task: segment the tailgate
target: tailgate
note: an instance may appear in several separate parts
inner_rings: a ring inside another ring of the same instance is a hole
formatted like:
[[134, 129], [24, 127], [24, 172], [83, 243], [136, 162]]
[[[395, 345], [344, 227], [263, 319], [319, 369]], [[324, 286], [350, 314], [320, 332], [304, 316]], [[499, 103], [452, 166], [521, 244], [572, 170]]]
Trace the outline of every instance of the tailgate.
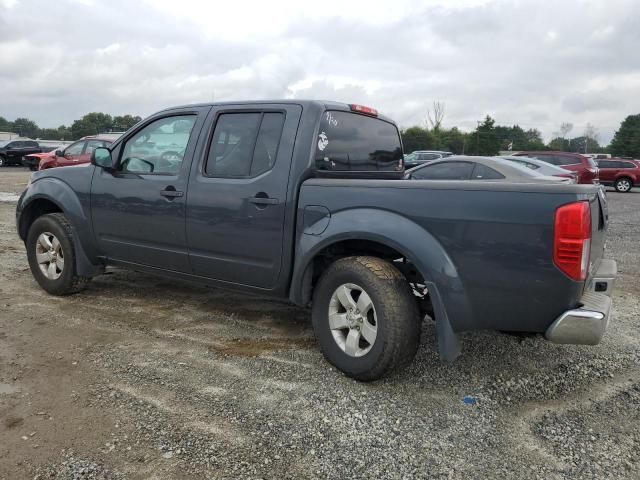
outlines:
[[605, 194], [602, 188], [598, 188], [598, 193], [590, 198], [591, 222], [592, 228], [591, 249], [588, 281], [598, 269], [604, 253], [606, 235], [606, 231], [608, 223], [608, 212]]

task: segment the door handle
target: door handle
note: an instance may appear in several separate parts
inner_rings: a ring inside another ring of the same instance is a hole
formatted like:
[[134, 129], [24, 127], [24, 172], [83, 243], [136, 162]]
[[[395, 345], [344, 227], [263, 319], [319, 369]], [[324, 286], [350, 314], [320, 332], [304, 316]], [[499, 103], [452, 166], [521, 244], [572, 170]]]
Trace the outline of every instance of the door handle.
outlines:
[[184, 193], [182, 191], [178, 191], [173, 187], [167, 187], [167, 188], [161, 191], [160, 190], [160, 195], [170, 199], [180, 197], [182, 197]]
[[257, 196], [249, 198], [249, 202], [250, 202], [257, 205], [277, 205], [280, 201], [276, 198], [272, 198], [264, 196]]

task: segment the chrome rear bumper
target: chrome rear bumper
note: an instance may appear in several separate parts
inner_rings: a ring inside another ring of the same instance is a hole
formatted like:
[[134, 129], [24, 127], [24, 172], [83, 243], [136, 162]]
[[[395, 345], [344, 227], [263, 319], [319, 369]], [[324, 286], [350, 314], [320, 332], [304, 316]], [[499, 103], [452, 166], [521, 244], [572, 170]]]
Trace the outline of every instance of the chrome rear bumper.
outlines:
[[611, 298], [601, 293], [589, 292], [584, 294], [581, 299], [582, 307], [564, 312], [548, 328], [545, 334], [546, 339], [555, 343], [594, 345], [599, 343], [605, 332], [609, 319], [611, 304]]
[[617, 272], [617, 263], [613, 260], [603, 258], [597, 271], [585, 289], [585, 292], [580, 300], [581, 307], [564, 312], [546, 330], [545, 337], [553, 343], [594, 345], [599, 343], [605, 333], [609, 319], [612, 302], [609, 296], [612, 292]]

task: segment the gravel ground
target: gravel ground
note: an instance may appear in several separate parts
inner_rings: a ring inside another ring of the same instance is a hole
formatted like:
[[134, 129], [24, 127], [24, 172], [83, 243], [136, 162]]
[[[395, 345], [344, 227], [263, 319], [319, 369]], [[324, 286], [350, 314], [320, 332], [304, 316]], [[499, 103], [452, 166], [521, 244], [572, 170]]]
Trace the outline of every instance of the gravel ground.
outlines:
[[[484, 333], [463, 336], [463, 356], [451, 365], [441, 363], [436, 356], [434, 324], [424, 323], [422, 346], [412, 367], [394, 377], [366, 385], [347, 379], [325, 362], [315, 346], [308, 312], [285, 303], [181, 283], [137, 273], [116, 270], [93, 281], [85, 293], [65, 298], [50, 297], [37, 287], [28, 270], [23, 245], [16, 239], [13, 203], [0, 201], [0, 378], [0, 479], [215, 479], [504, 478], [535, 479], [640, 478], [640, 355], [638, 325], [640, 281], [640, 193], [608, 193], [611, 221], [607, 254], [618, 261], [620, 274], [614, 296], [614, 317], [603, 343], [594, 347], [552, 345], [539, 338]], [[23, 171], [0, 170], [0, 192], [19, 192], [29, 176]]]

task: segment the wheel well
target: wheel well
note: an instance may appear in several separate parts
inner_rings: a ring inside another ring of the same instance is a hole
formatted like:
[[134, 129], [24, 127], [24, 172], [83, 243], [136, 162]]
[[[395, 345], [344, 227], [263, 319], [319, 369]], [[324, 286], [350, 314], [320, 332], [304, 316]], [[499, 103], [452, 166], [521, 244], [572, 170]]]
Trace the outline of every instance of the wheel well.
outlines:
[[410, 283], [422, 283], [424, 279], [418, 270], [406, 258], [401, 252], [380, 242], [368, 240], [354, 240], [340, 241], [327, 246], [317, 253], [306, 268], [302, 281], [303, 304], [307, 304], [311, 301], [314, 288], [322, 274], [330, 264], [341, 258], [352, 256], [373, 256], [390, 262], [403, 273]]
[[616, 182], [620, 180], [624, 179], [628, 180], [631, 184], [633, 187], [634, 183], [634, 182], [632, 178], [626, 175], [622, 175], [615, 179]]
[[28, 204], [26, 208], [22, 212], [20, 216], [19, 233], [20, 238], [26, 240], [29, 229], [33, 222], [39, 217], [46, 214], [58, 212], [62, 213], [62, 209], [58, 205], [51, 201], [46, 199], [37, 199]]

